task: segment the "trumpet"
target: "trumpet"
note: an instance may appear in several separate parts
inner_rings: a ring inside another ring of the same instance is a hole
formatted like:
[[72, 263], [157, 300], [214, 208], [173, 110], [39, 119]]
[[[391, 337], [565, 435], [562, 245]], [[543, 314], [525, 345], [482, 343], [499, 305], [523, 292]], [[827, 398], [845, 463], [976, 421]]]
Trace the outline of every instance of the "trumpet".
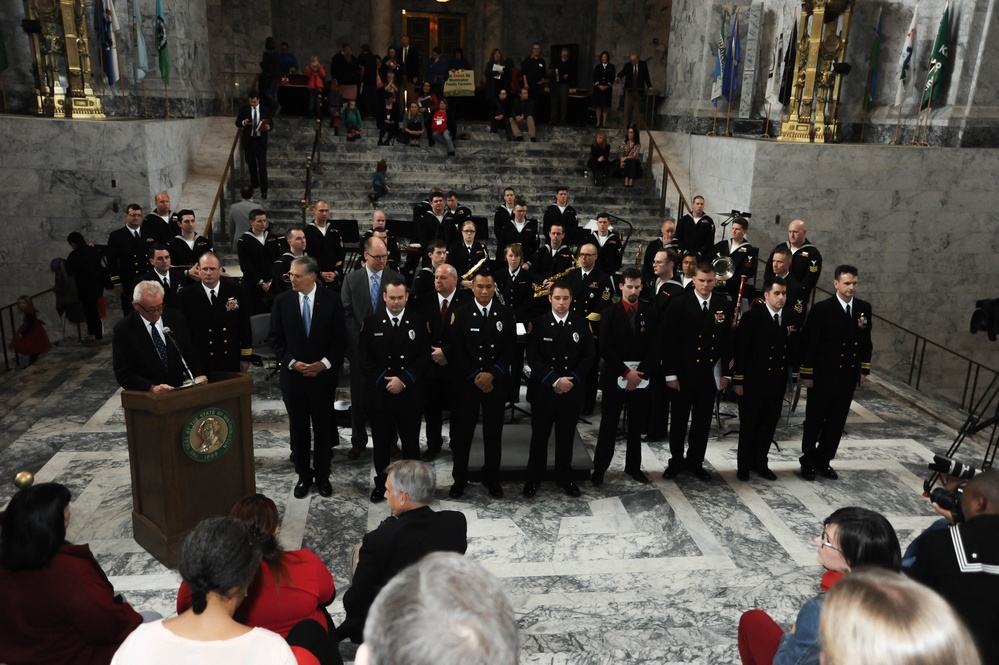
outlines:
[[550, 288], [545, 284], [552, 284], [565, 277], [573, 270], [581, 268], [581, 261], [578, 256], [575, 260], [574, 264], [565, 270], [547, 278], [543, 284], [534, 284], [534, 298], [540, 298], [550, 296]]

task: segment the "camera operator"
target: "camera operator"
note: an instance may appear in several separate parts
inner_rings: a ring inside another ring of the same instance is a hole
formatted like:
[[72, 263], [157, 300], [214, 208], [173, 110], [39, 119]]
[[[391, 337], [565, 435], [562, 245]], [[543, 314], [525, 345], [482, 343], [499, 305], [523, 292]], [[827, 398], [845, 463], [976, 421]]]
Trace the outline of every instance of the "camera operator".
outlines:
[[945, 529], [928, 530], [920, 536], [915, 562], [909, 570], [910, 576], [941, 594], [961, 616], [975, 638], [984, 663], [999, 664], [999, 642], [994, 627], [999, 624], [999, 470], [988, 470], [977, 474], [966, 484], [959, 500], [960, 511], [947, 511], [935, 500], [934, 507], [951, 521], [958, 520]]

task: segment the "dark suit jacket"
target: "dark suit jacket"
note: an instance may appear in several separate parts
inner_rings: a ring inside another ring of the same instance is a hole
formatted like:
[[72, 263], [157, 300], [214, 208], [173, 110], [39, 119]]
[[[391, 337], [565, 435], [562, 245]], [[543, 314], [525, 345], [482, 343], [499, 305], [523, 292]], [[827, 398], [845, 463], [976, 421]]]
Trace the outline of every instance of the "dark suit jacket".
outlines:
[[[346, 275], [341, 292], [343, 308], [347, 324], [347, 335], [350, 342], [350, 350], [355, 353], [358, 347], [360, 328], [365, 319], [374, 313], [372, 307], [366, 269], [362, 266]], [[398, 272], [385, 267], [382, 272], [379, 284], [379, 295], [384, 294], [386, 281], [390, 278], [403, 278]], [[379, 299], [378, 306], [384, 308], [383, 302]]]
[[[234, 124], [242, 129], [241, 138], [241, 144], [245, 145], [248, 140], [252, 137], [252, 123], [244, 128], [243, 121], [252, 118], [251, 108], [249, 104], [245, 104], [240, 109]], [[270, 121], [270, 129], [260, 133], [260, 139], [266, 141], [269, 133], [274, 130], [274, 122], [271, 109], [261, 103], [259, 106], [259, 116], [261, 120], [266, 120]]]
[[[191, 282], [185, 270], [178, 268], [170, 268], [169, 272], [170, 284], [168, 288], [164, 285], [164, 303], [166, 307], [173, 309], [180, 309], [177, 294], [181, 287]], [[137, 277], [135, 283], [143, 281], [155, 281], [163, 285], [161, 277], [153, 270]]]
[[[442, 320], [440, 314], [439, 298], [435, 290], [426, 294], [414, 304], [414, 310], [419, 317], [428, 324], [429, 335], [429, 345], [441, 348], [446, 347], [451, 318], [451, 314], [461, 307], [468, 301], [473, 300], [470, 292], [456, 289], [449, 304], [447, 316]], [[426, 374], [430, 377], [440, 377], [446, 375], [450, 365], [440, 366], [432, 361]]]
[[283, 375], [298, 377], [299, 373], [287, 368], [292, 359], [308, 363], [316, 362], [325, 357], [331, 364], [331, 370], [323, 373], [335, 377], [342, 362], [346, 341], [346, 330], [343, 308], [340, 298], [334, 291], [318, 287], [318, 282], [313, 294], [315, 301], [312, 307], [312, 318], [310, 334], [306, 337], [297, 291], [284, 292], [275, 300], [271, 315], [271, 335], [273, 348], [278, 357]]
[[249, 303], [245, 300], [243, 290], [234, 280], [222, 279], [216, 289], [216, 302], [213, 308], [201, 283], [194, 283], [182, 289], [178, 295], [180, 307], [189, 323], [191, 338], [206, 364], [208, 371], [239, 371], [240, 360], [249, 360], [252, 353], [252, 339]]
[[360, 332], [359, 354], [366, 385], [364, 399], [366, 405], [376, 409], [384, 406], [386, 396], [387, 376], [396, 376], [407, 386], [401, 395], [408, 400], [414, 400], [414, 408], [419, 408], [419, 391], [423, 391], [422, 380], [431, 363], [429, 325], [416, 310], [407, 307], [397, 329], [392, 326], [390, 316], [384, 308], [377, 313], [366, 318]]
[[622, 66], [618, 77], [623, 80], [625, 89], [630, 90], [639, 89], [643, 92], [648, 88], [652, 88], [647, 62], [638, 59], [637, 66], [632, 64], [630, 60]]
[[454, 310], [447, 337], [448, 341], [444, 353], [452, 367], [454, 381], [464, 389], [472, 389], [472, 382], [477, 374], [483, 371], [491, 372], [498, 384], [508, 378], [516, 344], [516, 322], [511, 310], [493, 298], [489, 311], [489, 319], [484, 321], [478, 303], [473, 299]]
[[847, 316], [837, 297], [833, 296], [814, 305], [808, 313], [803, 330], [801, 366], [800, 373], [803, 379], [823, 380], [838, 376], [859, 380], [859, 374], [869, 374], [872, 351], [871, 331], [872, 323], [872, 312], [870, 303], [854, 298], [851, 304], [851, 318]]
[[[145, 325], [145, 321], [136, 311], [115, 324], [113, 332], [113, 365], [117, 382], [126, 390], [149, 391], [154, 385], [168, 384], [177, 388], [186, 379], [180, 355], [168, 336], [164, 336], [168, 357], [168, 368], [164, 368]], [[202, 375], [203, 365], [201, 359], [190, 339], [184, 316], [180, 311], [168, 309], [162, 315], [164, 326], [171, 329], [172, 334], [181, 348], [194, 376]]]
[[639, 361], [638, 371], [643, 373], [645, 380], [660, 375], [661, 351], [662, 347], [658, 323], [659, 316], [652, 306], [639, 300], [633, 332], [622, 302], [617, 302], [603, 311], [600, 326], [600, 339], [604, 341], [600, 346], [600, 355], [604, 361], [601, 377], [602, 390], [618, 390], [617, 379], [625, 374], [627, 367], [624, 362]]
[[701, 260], [709, 259], [714, 241], [715, 229], [714, 222], [710, 216], [703, 215], [695, 221], [691, 215], [686, 214], [678, 221], [674, 239], [678, 244], [681, 251], [689, 251], [696, 252]]
[[733, 307], [731, 301], [721, 293], [713, 293], [708, 303], [708, 316], [704, 317], [698, 297], [692, 292], [671, 300], [665, 316], [662, 336], [665, 348], [669, 349], [663, 360], [663, 376], [674, 375], [678, 377], [681, 389], [714, 385], [713, 368], [716, 362], [721, 359], [722, 376], [729, 376], [732, 356], [732, 323]]
[[781, 312], [781, 326], [777, 327], [767, 306], [763, 304], [751, 309], [742, 316], [736, 332], [733, 371], [733, 384], [746, 386], [747, 394], [755, 390], [774, 388], [778, 385], [786, 386], [788, 379], [788, 369], [796, 364], [796, 357], [801, 330], [801, 317], [786, 305]]
[[109, 235], [105, 254], [112, 284], [116, 285], [121, 284], [127, 294], [133, 286], [136, 277], [146, 272], [151, 268], [148, 259], [148, 249], [158, 240], [157, 231], [144, 228], [140, 228], [140, 238], [136, 239], [130, 230], [124, 227], [113, 230]]
[[557, 325], [551, 310], [532, 320], [527, 340], [526, 357], [531, 370], [531, 377], [536, 386], [550, 393], [554, 382], [561, 377], [570, 376], [577, 386], [582, 386], [595, 360], [595, 347], [588, 323], [585, 319], [571, 313], [567, 317], [564, 326]]
[[386, 519], [374, 530], [364, 536], [358, 558], [358, 563], [350, 586], [342, 598], [347, 618], [337, 631], [339, 638], [349, 637], [359, 642], [369, 608], [380, 590], [395, 574], [432, 552], [444, 551], [464, 554], [467, 548], [466, 519], [462, 513], [455, 511], [434, 511], [426, 505]]

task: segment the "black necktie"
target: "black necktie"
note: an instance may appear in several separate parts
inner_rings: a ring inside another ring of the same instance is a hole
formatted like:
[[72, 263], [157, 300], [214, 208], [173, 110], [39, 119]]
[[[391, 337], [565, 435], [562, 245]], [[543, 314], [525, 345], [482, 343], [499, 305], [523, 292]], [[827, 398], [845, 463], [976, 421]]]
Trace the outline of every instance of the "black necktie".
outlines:
[[774, 316], [774, 321], [779, 327], [780, 325], [780, 321], [779, 314], [775, 313]]
[[559, 322], [559, 324], [560, 328], [564, 327], [564, 319], [560, 319]]
[[210, 296], [211, 306], [215, 306], [217, 300], [215, 290], [211, 288], [210, 292]]
[[484, 317], [488, 317], [487, 310], [484, 306], [482, 309], [482, 316]]
[[707, 301], [703, 301], [703, 307], [702, 311], [705, 318], [707, 318], [708, 314], [708, 305]]
[[847, 303], [846, 308], [846, 314], [848, 318], [852, 318], [851, 305]]
[[392, 317], [392, 322], [393, 328], [398, 328], [398, 317]]

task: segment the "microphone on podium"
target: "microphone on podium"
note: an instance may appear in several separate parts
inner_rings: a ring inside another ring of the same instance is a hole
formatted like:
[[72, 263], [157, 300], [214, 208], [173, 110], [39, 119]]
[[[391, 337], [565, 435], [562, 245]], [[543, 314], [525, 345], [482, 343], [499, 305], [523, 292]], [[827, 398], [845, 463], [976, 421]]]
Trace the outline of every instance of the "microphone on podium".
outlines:
[[195, 385], [195, 379], [184, 357], [184, 355], [175, 338], [170, 327], [164, 325], [163, 331], [177, 351], [181, 359], [183, 366], [188, 378], [180, 387], [183, 388], [190, 387]]

